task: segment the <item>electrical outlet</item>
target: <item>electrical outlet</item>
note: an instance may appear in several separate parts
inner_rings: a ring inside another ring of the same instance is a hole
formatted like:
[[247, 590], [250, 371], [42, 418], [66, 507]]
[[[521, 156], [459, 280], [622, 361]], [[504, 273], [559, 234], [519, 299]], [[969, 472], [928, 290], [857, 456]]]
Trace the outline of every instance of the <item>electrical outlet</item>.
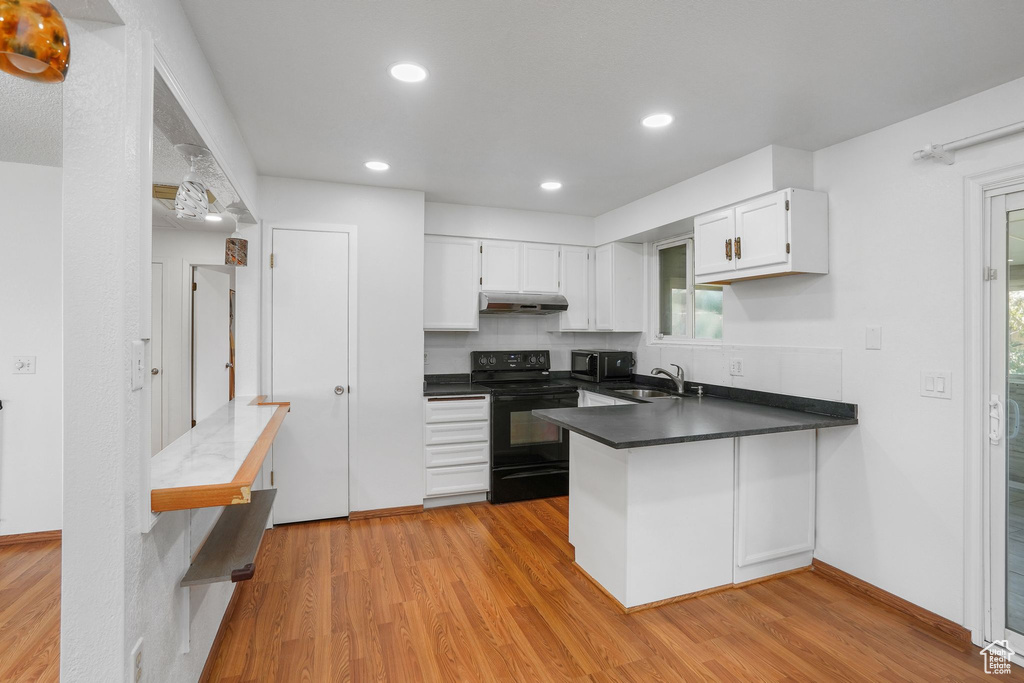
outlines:
[[729, 371], [731, 376], [743, 376], [743, 362], [742, 358], [731, 358], [729, 365]]
[[131, 387], [132, 391], [137, 391], [142, 390], [144, 384], [145, 348], [144, 342], [140, 340], [134, 340], [130, 342], [131, 348], [131, 368], [132, 372], [131, 379]]
[[13, 359], [13, 374], [36, 374], [36, 356], [20, 356]]
[[136, 683], [141, 683], [143, 680], [143, 652], [142, 654], [143, 639], [140, 638], [131, 652], [129, 663], [132, 668], [132, 673], [128, 679]]

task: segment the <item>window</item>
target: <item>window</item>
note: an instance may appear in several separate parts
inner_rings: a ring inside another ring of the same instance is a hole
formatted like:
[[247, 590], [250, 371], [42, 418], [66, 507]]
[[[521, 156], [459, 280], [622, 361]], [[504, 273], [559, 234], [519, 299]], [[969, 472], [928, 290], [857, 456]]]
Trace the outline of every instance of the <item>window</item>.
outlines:
[[721, 340], [723, 321], [723, 295], [721, 286], [693, 284], [693, 240], [689, 238], [674, 238], [654, 244], [652, 301], [654, 313], [652, 323], [655, 338], [662, 341]]

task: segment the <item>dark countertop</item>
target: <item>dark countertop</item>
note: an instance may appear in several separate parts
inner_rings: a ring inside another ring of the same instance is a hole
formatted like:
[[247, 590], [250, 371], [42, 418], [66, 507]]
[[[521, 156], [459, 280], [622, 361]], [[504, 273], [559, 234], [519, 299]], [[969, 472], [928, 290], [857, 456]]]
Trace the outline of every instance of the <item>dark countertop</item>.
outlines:
[[555, 409], [532, 411], [536, 416], [616, 449], [622, 449], [783, 432], [817, 429], [858, 424], [855, 414], [839, 417], [727, 398], [686, 396], [680, 399], [656, 399], [631, 405]]

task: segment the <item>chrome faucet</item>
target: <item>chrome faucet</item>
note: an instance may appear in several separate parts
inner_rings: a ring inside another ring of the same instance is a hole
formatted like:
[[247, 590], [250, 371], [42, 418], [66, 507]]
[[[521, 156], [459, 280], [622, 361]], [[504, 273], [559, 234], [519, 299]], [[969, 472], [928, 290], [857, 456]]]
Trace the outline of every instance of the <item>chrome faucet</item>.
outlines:
[[651, 372], [652, 375], [664, 375], [672, 379], [676, 386], [677, 392], [681, 394], [684, 393], [684, 370], [680, 365], [676, 364], [670, 364], [677, 369], [677, 374], [674, 375], [668, 371], [662, 368], [654, 368]]

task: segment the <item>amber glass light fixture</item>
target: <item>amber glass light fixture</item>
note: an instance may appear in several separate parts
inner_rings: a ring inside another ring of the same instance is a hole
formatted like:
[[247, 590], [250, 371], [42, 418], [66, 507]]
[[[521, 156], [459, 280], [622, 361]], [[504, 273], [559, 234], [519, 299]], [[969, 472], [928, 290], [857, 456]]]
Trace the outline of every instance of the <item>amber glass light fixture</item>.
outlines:
[[50, 2], [33, 0], [0, 0], [0, 70], [12, 75], [36, 82], [59, 83], [64, 81], [70, 64], [70, 44], [67, 28], [62, 15]]
[[243, 238], [237, 228], [226, 241], [225, 258], [225, 265], [240, 267], [245, 267], [247, 264], [247, 250], [248, 244], [247, 240]]

